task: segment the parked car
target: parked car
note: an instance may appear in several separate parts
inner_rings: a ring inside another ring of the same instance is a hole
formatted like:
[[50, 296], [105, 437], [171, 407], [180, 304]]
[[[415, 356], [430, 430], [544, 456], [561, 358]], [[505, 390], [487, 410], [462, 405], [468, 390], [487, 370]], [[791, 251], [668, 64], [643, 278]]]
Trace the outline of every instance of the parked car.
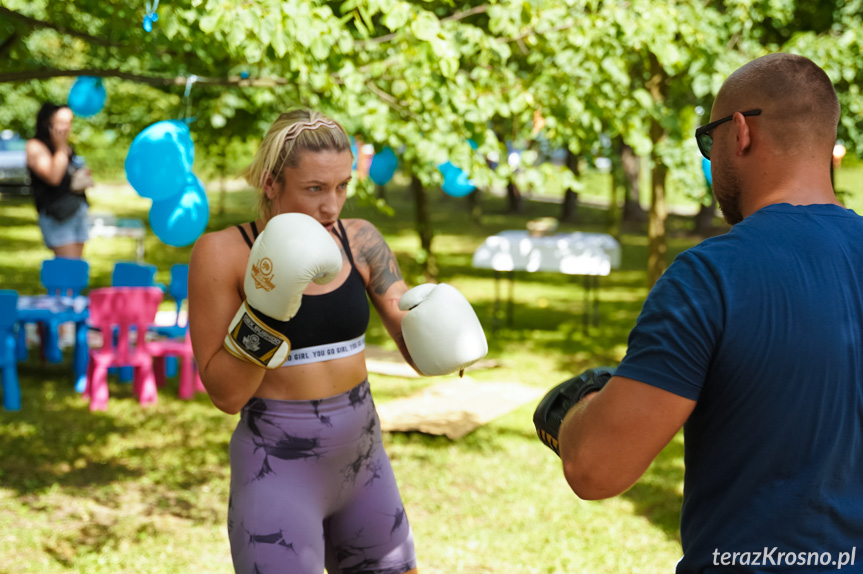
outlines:
[[10, 130], [1, 130], [0, 135], [0, 193], [19, 193], [28, 194], [30, 190], [30, 178], [26, 163], [26, 140]]

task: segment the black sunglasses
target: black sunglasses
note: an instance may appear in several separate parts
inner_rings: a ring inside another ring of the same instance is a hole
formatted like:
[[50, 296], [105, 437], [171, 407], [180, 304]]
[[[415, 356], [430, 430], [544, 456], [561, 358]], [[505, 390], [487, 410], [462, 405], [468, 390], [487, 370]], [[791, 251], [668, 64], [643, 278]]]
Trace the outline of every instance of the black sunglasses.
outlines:
[[[733, 118], [733, 114], [709, 123], [697, 128], [695, 134], [696, 140], [700, 151], [705, 158], [709, 160], [713, 143], [713, 138], [711, 134], [712, 130], [723, 123], [729, 121]], [[758, 116], [763, 112], [759, 109], [741, 112], [742, 116]]]

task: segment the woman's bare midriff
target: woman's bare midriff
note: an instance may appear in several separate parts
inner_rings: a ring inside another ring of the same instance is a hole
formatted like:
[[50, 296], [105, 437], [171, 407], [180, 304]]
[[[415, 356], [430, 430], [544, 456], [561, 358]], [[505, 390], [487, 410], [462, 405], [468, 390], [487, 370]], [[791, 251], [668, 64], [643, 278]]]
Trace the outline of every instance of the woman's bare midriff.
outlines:
[[269, 371], [265, 376], [254, 396], [262, 398], [284, 400], [313, 400], [326, 398], [346, 392], [360, 384], [367, 376], [367, 372], [364, 352], [334, 360], [280, 368]]

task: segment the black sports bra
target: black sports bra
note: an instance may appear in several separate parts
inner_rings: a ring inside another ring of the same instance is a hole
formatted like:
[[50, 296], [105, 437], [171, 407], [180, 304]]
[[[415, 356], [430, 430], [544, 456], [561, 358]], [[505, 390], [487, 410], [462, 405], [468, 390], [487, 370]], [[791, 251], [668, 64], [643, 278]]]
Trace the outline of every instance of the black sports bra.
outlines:
[[[368, 327], [370, 312], [364, 282], [356, 267], [344, 227], [340, 219], [337, 223], [340, 233], [335, 233], [342, 244], [351, 266], [351, 270], [346, 280], [332, 292], [316, 295], [303, 295], [300, 309], [291, 320], [283, 324], [281, 330], [290, 340], [292, 357], [301, 356], [294, 351], [311, 347], [333, 346], [328, 357], [326, 347], [320, 358], [299, 362], [314, 362], [336, 358], [341, 355], [334, 344], [344, 342], [353, 342], [363, 337]], [[254, 238], [250, 238], [241, 225], [236, 225], [250, 249], [259, 233], [254, 221], [250, 225]], [[290, 366], [290, 360], [284, 366]]]

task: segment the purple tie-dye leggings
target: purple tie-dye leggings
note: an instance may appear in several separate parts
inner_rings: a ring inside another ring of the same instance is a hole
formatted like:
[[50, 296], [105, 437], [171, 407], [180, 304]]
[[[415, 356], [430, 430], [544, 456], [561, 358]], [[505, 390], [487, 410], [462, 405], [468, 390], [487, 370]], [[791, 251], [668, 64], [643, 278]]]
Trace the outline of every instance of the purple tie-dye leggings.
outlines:
[[322, 574], [325, 566], [330, 574], [400, 574], [417, 567], [411, 531], [389, 460], [383, 448], [380, 427], [367, 379], [352, 390], [326, 399], [310, 401], [288, 401], [254, 398], [243, 408], [240, 421], [230, 442], [231, 486], [228, 513], [228, 529], [235, 571], [241, 574]]

